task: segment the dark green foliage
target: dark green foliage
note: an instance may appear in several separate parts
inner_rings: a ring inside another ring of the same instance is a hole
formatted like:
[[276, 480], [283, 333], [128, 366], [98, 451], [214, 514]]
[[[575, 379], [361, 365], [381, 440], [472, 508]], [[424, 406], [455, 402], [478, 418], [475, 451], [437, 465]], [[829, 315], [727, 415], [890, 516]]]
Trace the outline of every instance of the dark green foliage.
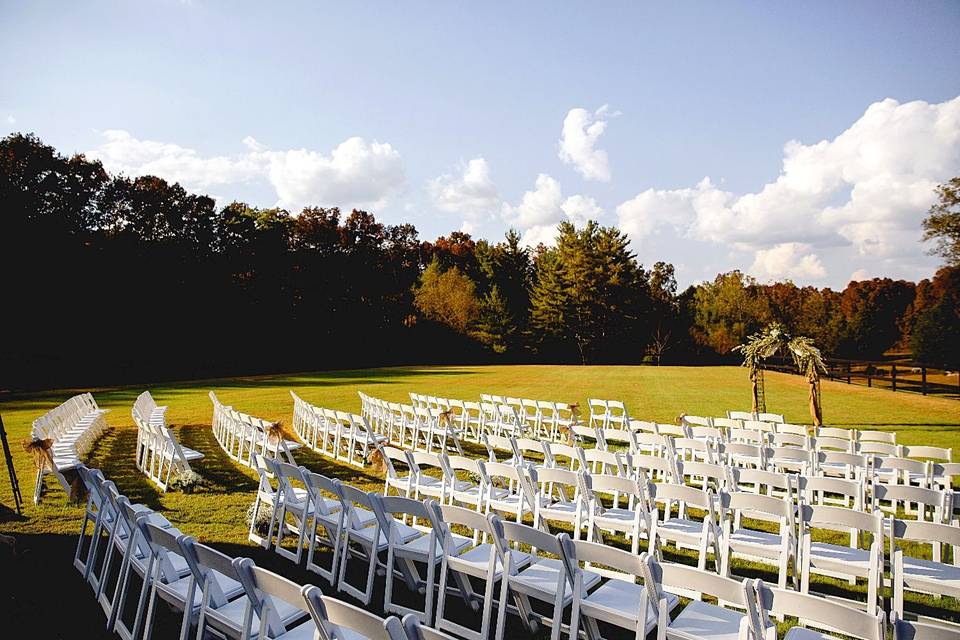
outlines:
[[946, 183], [939, 185], [937, 189], [938, 201], [930, 208], [928, 217], [923, 221], [924, 233], [924, 240], [936, 240], [936, 245], [932, 253], [943, 257], [950, 266], [960, 266], [960, 177], [955, 177]]
[[542, 348], [574, 349], [581, 362], [628, 360], [642, 354], [648, 342], [650, 319], [653, 307], [646, 274], [628, 248], [629, 239], [616, 228], [602, 227], [592, 221], [579, 230], [569, 223], [560, 223], [556, 248], [545, 249], [538, 254], [534, 285], [531, 294], [531, 322], [534, 332], [543, 335]]
[[[579, 229], [568, 223], [560, 225], [556, 247], [528, 250], [513, 229], [496, 244], [458, 232], [424, 243], [411, 224], [385, 225], [368, 212], [308, 206], [299, 213], [232, 202], [218, 209], [213, 199], [155, 177], [109, 176], [99, 163], [80, 156], [64, 157], [32, 135], [14, 134], [0, 140], [0, 268], [4, 274], [5, 341], [0, 346], [0, 388], [102, 383], [350, 366], [489, 360], [615, 363], [694, 363], [726, 357], [731, 348], [771, 322], [780, 322], [790, 334], [807, 335], [828, 354], [875, 358], [892, 348], [912, 346], [920, 358], [956, 364], [956, 323], [960, 268], [949, 267], [919, 284], [882, 279], [850, 283], [842, 293], [781, 282], [763, 286], [736, 270], [678, 294], [673, 266], [661, 261], [646, 271], [622, 232], [591, 222]], [[433, 261], [448, 290], [429, 305], [416, 305], [415, 292]], [[939, 223], [956, 214], [956, 180], [941, 187], [941, 199], [927, 233], [949, 228]], [[452, 315], [443, 307], [447, 299], [459, 301]]]

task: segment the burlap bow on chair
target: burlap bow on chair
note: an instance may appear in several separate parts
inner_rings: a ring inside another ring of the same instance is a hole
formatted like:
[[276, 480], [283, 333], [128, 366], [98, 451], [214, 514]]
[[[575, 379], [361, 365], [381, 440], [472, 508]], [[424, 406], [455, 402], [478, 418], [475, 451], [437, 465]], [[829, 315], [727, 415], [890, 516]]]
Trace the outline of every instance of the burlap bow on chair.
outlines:
[[385, 455], [381, 447], [377, 447], [367, 454], [367, 463], [371, 465], [371, 469], [376, 473], [384, 473], [386, 470], [386, 464]]
[[279, 444], [283, 438], [283, 434], [282, 421], [278, 421], [269, 425], [266, 430], [269, 443]]
[[447, 427], [451, 424], [454, 413], [453, 409], [449, 409], [439, 413], [438, 416], [438, 422], [439, 426]]
[[44, 439], [34, 438], [35, 439], [25, 440], [22, 444], [24, 451], [33, 454], [35, 466], [38, 471], [46, 469], [54, 472], [56, 469], [51, 450], [54, 441], [49, 438]]

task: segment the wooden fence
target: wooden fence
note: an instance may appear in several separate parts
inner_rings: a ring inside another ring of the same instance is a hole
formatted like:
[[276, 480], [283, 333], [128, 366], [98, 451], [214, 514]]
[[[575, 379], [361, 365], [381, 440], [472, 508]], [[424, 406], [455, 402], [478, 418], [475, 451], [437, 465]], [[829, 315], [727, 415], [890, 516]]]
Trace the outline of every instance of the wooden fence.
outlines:
[[[878, 361], [854, 360], [827, 358], [828, 371], [824, 378], [849, 384], [858, 384], [886, 389], [896, 392], [910, 392], [956, 399], [960, 399], [960, 366], [956, 369], [948, 369], [931, 365], [900, 360]], [[770, 370], [796, 374], [797, 370], [790, 360], [777, 358], [767, 362], [765, 367]]]

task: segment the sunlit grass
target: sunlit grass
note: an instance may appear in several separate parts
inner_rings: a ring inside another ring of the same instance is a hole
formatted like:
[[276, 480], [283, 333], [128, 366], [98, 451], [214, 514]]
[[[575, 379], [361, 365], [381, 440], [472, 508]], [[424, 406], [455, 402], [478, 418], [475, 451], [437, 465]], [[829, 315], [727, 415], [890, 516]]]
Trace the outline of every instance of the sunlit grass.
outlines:
[[[358, 390], [393, 401], [406, 401], [409, 391], [474, 400], [482, 392], [582, 403], [589, 397], [625, 400], [633, 417], [672, 423], [679, 414], [722, 415], [729, 409], [748, 409], [750, 392], [745, 370], [734, 367], [699, 367], [462, 366], [458, 367], [412, 367], [235, 378], [92, 390], [101, 407], [112, 409], [106, 418], [111, 427], [88, 457], [88, 464], [98, 467], [132, 500], [164, 512], [181, 530], [209, 543], [248, 545], [244, 515], [256, 491], [256, 474], [230, 460], [214, 440], [210, 426], [212, 407], [206, 392], [214, 389], [223, 402], [247, 413], [289, 424], [293, 405], [289, 389], [315, 405], [358, 412]], [[828, 425], [897, 431], [902, 444], [960, 445], [960, 402], [824, 381], [822, 390], [825, 420]], [[41, 506], [32, 505], [33, 460], [19, 445], [29, 434], [31, 421], [76, 392], [68, 389], [3, 397], [0, 405], [25, 499], [25, 518], [0, 522], [0, 531], [7, 533], [48, 533], [76, 535], [82, 511], [78, 506], [66, 504], [62, 490], [49, 478]], [[194, 467], [206, 480], [206, 486], [194, 494], [162, 493], [134, 468], [136, 434], [130, 413], [135, 396], [148, 388], [158, 403], [169, 406], [168, 417], [182, 443], [207, 455]], [[808, 422], [806, 382], [798, 376], [770, 373], [765, 376], [768, 410], [784, 413], [788, 422]], [[297, 461], [310, 469], [369, 490], [382, 490], [382, 476], [324, 458], [302, 448], [296, 452]], [[954, 599], [911, 596], [911, 609], [921, 608], [939, 617], [960, 618], [960, 607]], [[820, 586], [850, 597], [863, 597], [863, 585], [853, 589], [843, 581], [823, 580]], [[775, 580], [775, 574], [754, 564], [740, 563], [734, 565], [742, 574]], [[0, 502], [13, 505], [5, 473], [0, 478]], [[690, 561], [691, 554], [670, 548], [668, 558]]]

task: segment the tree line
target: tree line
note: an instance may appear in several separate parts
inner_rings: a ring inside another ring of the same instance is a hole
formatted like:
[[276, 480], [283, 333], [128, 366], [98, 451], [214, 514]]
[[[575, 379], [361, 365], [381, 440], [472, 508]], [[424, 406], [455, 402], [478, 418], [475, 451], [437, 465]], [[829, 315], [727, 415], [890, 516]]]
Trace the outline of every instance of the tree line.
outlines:
[[[852, 282], [841, 292], [788, 283], [761, 284], [736, 270], [678, 292], [673, 265], [658, 260], [647, 266], [630, 250], [626, 234], [591, 221], [581, 228], [561, 223], [554, 247], [525, 248], [514, 230], [496, 243], [456, 232], [432, 241], [421, 240], [413, 224], [386, 225], [365, 211], [310, 206], [297, 213], [234, 202], [221, 207], [211, 198], [156, 177], [111, 176], [99, 162], [80, 155], [64, 156], [31, 134], [12, 134], [0, 140], [0, 267], [3, 273], [4, 340], [0, 347], [0, 388], [106, 383], [414, 363], [553, 362], [596, 363], [704, 363], [724, 360], [749, 334], [774, 321], [815, 340], [828, 355], [874, 358], [893, 348], [912, 349], [918, 360], [959, 364], [960, 270], [953, 259], [930, 280], [915, 283], [882, 279]], [[941, 199], [941, 218], [957, 208]]]

